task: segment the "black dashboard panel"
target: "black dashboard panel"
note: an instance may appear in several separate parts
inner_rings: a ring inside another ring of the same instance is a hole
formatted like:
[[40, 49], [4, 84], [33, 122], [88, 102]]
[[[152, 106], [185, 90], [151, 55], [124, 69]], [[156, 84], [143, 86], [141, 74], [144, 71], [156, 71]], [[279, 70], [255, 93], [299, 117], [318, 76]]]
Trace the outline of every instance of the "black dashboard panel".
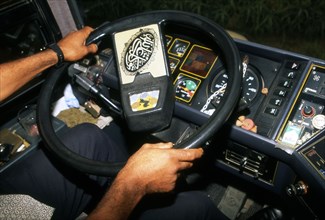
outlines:
[[307, 62], [290, 61], [287, 60], [283, 61], [275, 79], [270, 88], [267, 96], [265, 100], [260, 107], [260, 111], [258, 113], [256, 117], [256, 122], [259, 127], [259, 133], [268, 137], [273, 138], [276, 133], [278, 128], [277, 125], [281, 124], [281, 120], [286, 114], [286, 106], [288, 106], [290, 102], [290, 98], [294, 93], [294, 89], [297, 88], [300, 79]]
[[[295, 173], [285, 164], [294, 164], [293, 151], [306, 141], [313, 138], [320, 130], [324, 130], [324, 81], [323, 74], [325, 66], [324, 61], [315, 60], [293, 53], [248, 42], [238, 40], [237, 43], [243, 60], [248, 57], [249, 61], [248, 68], [248, 76], [243, 76], [243, 96], [250, 102], [233, 114], [233, 118], [229, 122], [231, 132], [221, 137], [227, 141], [218, 141], [214, 143], [219, 150], [216, 166], [266, 188], [272, 185], [274, 191], [279, 191], [295, 179]], [[227, 80], [221, 57], [215, 49], [217, 59], [209, 74], [203, 76], [200, 74], [184, 73], [181, 65], [189, 61], [183, 60], [171, 62], [176, 91], [181, 93], [182, 97], [178, 97], [176, 105], [176, 114], [180, 117], [199, 125], [204, 123], [209, 114], [201, 112], [203, 107], [214, 92], [213, 88], [220, 88]], [[299, 121], [295, 118], [298, 111], [301, 119], [301, 108], [307, 105], [313, 110], [305, 109], [313, 112], [303, 116], [303, 122], [298, 122], [305, 132], [300, 134], [297, 144], [290, 151], [280, 139], [288, 120]], [[235, 125], [237, 117], [243, 116], [252, 120], [258, 128], [255, 132]], [[192, 43], [190, 37], [177, 35], [177, 37], [169, 37], [168, 42], [184, 42], [185, 48], [190, 48], [200, 44], [197, 40]], [[210, 109], [217, 108], [223, 94], [208, 101]], [[186, 58], [191, 55], [186, 54], [189, 50], [182, 50]], [[319, 180], [317, 184], [325, 184], [324, 180]], [[209, 48], [209, 45], [203, 44], [202, 47]], [[317, 126], [312, 125], [312, 120]], [[178, 91], [177, 87], [181, 87]]]
[[[246, 102], [244, 109], [240, 109], [245, 116], [252, 118], [257, 126], [257, 133], [268, 138], [275, 139], [288, 113], [290, 106], [294, 104], [294, 97], [298, 93], [300, 88], [307, 73], [309, 60], [296, 57], [292, 54], [281, 51], [277, 54], [271, 55], [276, 52], [271, 48], [258, 48], [258, 52], [254, 46], [250, 48], [243, 42], [239, 42], [244, 44], [246, 48], [240, 51], [243, 59], [247, 57], [249, 61], [246, 75], [243, 76], [242, 96]], [[175, 89], [177, 101], [181, 103], [179, 106], [185, 105], [191, 108], [204, 113], [203, 108], [207, 115], [217, 107], [223, 95], [223, 91], [215, 97], [213, 93], [227, 81], [227, 76], [221, 59], [217, 49], [212, 51], [210, 47], [195, 39], [185, 36], [170, 34], [166, 36], [167, 40], [169, 58]], [[258, 53], [269, 54], [266, 56], [262, 56]]]

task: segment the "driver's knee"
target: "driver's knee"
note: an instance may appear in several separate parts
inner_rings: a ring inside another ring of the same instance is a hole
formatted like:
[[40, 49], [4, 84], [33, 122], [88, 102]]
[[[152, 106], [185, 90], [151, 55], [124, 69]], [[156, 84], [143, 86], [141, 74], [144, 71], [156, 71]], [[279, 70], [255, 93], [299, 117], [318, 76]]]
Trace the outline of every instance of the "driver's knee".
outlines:
[[76, 126], [70, 129], [64, 134], [62, 138], [62, 142], [71, 150], [80, 155], [89, 159], [101, 161], [112, 161], [116, 162], [121, 161], [126, 161], [128, 156], [114, 141], [110, 135], [104, 132], [100, 128], [93, 124], [88, 123], [84, 123]]
[[65, 146], [76, 153], [86, 157], [91, 155], [87, 155], [91, 149], [93, 149], [96, 144], [97, 140], [100, 140], [100, 136], [102, 135], [100, 129], [95, 125], [88, 123], [83, 123], [71, 128], [65, 133], [62, 136], [62, 141]]
[[96, 137], [101, 135], [101, 129], [94, 124], [88, 123], [81, 123], [83, 124], [79, 124], [71, 128], [69, 128], [67, 132], [62, 136], [63, 140], [63, 142], [69, 143], [72, 141], [70, 140], [75, 140], [77, 139], [81, 141], [84, 140], [88, 140]]

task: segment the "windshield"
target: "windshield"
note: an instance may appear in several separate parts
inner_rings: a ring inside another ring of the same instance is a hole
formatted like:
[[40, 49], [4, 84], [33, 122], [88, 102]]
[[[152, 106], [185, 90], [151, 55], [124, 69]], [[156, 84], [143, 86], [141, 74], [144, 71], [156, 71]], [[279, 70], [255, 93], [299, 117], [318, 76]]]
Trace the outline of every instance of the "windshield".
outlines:
[[135, 13], [151, 10], [164, 10], [169, 9], [187, 11], [200, 14], [213, 20], [228, 30], [232, 31], [241, 35], [251, 41], [291, 51], [318, 58], [325, 59], [325, 19], [324, 15], [325, 7], [325, 1], [303, 0], [291, 0], [287, 1], [279, 0], [254, 0], [250, 1], [242, 0], [172, 0], [140, 0], [136, 1], [128, 0], [78, 0], [84, 18], [85, 24], [95, 27], [106, 21], [108, 21]]

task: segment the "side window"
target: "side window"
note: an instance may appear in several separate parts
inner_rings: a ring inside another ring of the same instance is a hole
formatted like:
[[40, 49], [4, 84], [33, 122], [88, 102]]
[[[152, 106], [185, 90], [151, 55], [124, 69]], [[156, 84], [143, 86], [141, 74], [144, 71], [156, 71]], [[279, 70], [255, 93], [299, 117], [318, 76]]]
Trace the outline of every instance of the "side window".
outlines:
[[1, 49], [0, 58], [1, 63], [11, 60], [30, 55], [41, 50], [45, 46], [45, 42], [39, 28], [39, 25], [36, 20], [20, 24], [15, 26], [11, 26], [7, 29], [0, 33], [0, 51]]

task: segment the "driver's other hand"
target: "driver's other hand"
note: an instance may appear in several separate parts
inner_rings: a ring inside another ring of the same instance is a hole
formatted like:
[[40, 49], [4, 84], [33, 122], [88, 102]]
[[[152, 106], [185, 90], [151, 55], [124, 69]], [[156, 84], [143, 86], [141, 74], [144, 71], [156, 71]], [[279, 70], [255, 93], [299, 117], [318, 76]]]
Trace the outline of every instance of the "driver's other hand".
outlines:
[[80, 59], [90, 53], [96, 53], [98, 48], [96, 44], [91, 44], [87, 46], [85, 44], [86, 40], [91, 32], [93, 31], [93, 28], [89, 27], [90, 26], [85, 26], [85, 27], [77, 31], [71, 32], [68, 34], [58, 42], [58, 45], [62, 51], [64, 55], [65, 61], [75, 61]]
[[134, 154], [130, 158], [125, 166], [118, 175], [128, 179], [128, 183], [134, 184], [146, 194], [161, 192], [167, 192], [172, 191], [175, 187], [180, 171], [192, 167], [193, 161], [203, 156], [203, 149], [176, 149], [172, 148], [173, 144], [171, 143], [158, 143], [156, 144], [145, 144]]

